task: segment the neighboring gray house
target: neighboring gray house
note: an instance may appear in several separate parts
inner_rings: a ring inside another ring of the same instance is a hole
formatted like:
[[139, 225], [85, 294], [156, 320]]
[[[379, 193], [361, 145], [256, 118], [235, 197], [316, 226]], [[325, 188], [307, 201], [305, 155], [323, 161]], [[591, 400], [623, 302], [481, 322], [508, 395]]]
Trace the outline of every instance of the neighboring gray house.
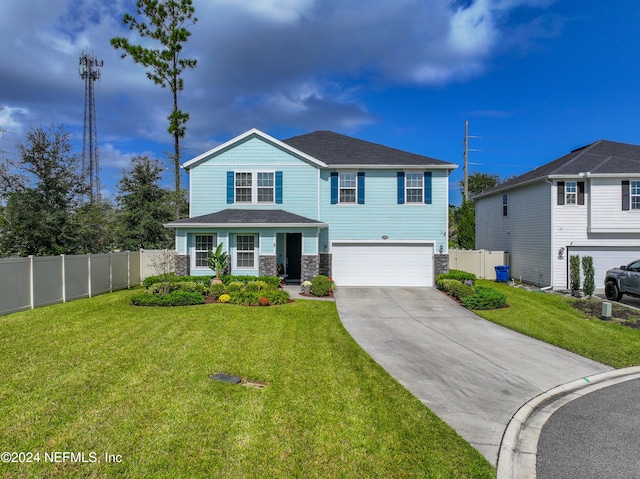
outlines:
[[510, 253], [511, 277], [542, 286], [551, 286], [555, 289], [568, 289], [569, 255], [590, 256], [594, 258], [596, 289], [602, 289], [606, 270], [640, 258], [640, 146], [601, 140], [593, 144], [577, 149], [562, 157], [504, 183], [475, 197], [476, 205], [476, 245], [477, 249], [504, 250]]

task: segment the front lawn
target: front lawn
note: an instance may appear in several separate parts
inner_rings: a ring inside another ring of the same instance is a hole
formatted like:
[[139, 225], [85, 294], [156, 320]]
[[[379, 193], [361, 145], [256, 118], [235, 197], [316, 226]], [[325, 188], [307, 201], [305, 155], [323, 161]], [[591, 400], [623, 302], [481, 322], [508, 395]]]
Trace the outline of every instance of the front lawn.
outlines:
[[[303, 301], [265, 308], [217, 304], [170, 308], [143, 308], [128, 305], [134, 290], [120, 292], [0, 317], [0, 450], [28, 453], [14, 458], [34, 463], [0, 463], [1, 477], [74, 477], [197, 478], [201, 477], [400, 478], [492, 478], [496, 474], [490, 463], [384, 371], [352, 340], [340, 322], [333, 302]], [[267, 385], [262, 389], [213, 381], [208, 377], [215, 373], [227, 373]]]
[[519, 332], [616, 368], [640, 365], [640, 330], [634, 329], [586, 315], [571, 305], [572, 299], [555, 294], [529, 291], [500, 283], [480, 279], [477, 284], [494, 288], [505, 294], [509, 308], [474, 312], [479, 316]]

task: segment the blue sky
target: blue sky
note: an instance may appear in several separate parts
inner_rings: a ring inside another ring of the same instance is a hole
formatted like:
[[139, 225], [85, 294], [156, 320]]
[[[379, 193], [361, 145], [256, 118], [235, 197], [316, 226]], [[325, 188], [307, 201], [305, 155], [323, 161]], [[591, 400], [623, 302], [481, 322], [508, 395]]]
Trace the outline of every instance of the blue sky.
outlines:
[[[198, 59], [197, 69], [187, 72], [179, 106], [192, 115], [183, 144], [185, 161], [253, 127], [281, 139], [317, 130], [330, 130], [461, 165], [451, 176], [450, 203], [460, 204], [459, 182], [462, 177], [464, 122], [468, 119], [471, 139], [470, 170], [508, 177], [521, 174], [598, 139], [640, 144], [638, 115], [640, 111], [640, 39], [638, 2], [617, 0], [605, 3], [581, 0], [194, 0], [198, 21], [185, 48], [185, 57]], [[84, 84], [78, 74], [78, 58], [84, 49], [104, 61], [101, 79], [95, 84], [101, 182], [107, 198], [117, 193], [117, 182], [133, 156], [146, 155], [164, 161], [173, 144], [165, 121], [171, 105], [170, 92], [149, 82], [141, 66], [121, 57], [109, 44], [110, 37], [130, 35], [121, 25], [122, 14], [135, 11], [131, 0], [3, 0], [0, 29], [0, 159], [16, 159], [15, 143], [32, 127], [63, 124], [72, 134], [79, 153], [82, 146]], [[171, 171], [166, 172], [166, 185], [171, 185]]]

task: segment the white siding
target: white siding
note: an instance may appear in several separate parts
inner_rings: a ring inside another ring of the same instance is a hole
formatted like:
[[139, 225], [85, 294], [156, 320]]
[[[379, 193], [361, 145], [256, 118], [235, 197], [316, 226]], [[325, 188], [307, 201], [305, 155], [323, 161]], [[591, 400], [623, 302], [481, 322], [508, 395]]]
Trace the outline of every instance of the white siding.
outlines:
[[503, 192], [476, 200], [476, 248], [481, 249], [508, 251], [510, 259], [510, 276], [529, 283], [546, 286], [551, 284], [551, 261], [550, 257], [551, 247], [551, 185], [543, 181], [506, 192], [508, 196], [507, 215], [503, 216]]
[[593, 200], [590, 205], [591, 211], [589, 229], [591, 233], [609, 233], [613, 232], [622, 233], [640, 233], [640, 210], [622, 210], [622, 189], [621, 185], [622, 179], [618, 178], [591, 178], [590, 180]]
[[[585, 178], [585, 205], [556, 205], [557, 183], [554, 181], [553, 196], [553, 244], [552, 249], [554, 274], [553, 289], [568, 289], [568, 257], [566, 253], [593, 256], [596, 267], [596, 287], [601, 287], [600, 283], [607, 269], [624, 263], [626, 258], [635, 259], [635, 252], [640, 250], [640, 211], [621, 211], [621, 179]], [[613, 261], [618, 250], [620, 259]], [[560, 257], [561, 247], [564, 253]]]
[[[553, 283], [552, 285], [554, 289], [568, 289], [568, 284], [567, 267], [568, 263], [567, 252], [567, 247], [573, 244], [586, 243], [588, 239], [588, 233], [587, 229], [589, 210], [590, 195], [588, 182], [585, 182], [585, 198], [584, 205], [571, 204], [567, 205], [557, 205], [557, 182], [554, 182], [551, 196], [552, 200], [552, 215], [553, 221], [552, 232], [553, 238], [552, 247]], [[561, 255], [560, 248], [564, 248]]]

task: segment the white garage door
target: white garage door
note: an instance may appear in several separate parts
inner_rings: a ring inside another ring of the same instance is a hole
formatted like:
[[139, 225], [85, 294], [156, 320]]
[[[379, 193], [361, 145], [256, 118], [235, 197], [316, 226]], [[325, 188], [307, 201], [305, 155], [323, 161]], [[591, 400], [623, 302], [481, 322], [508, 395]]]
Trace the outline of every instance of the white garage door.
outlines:
[[332, 243], [332, 276], [337, 285], [352, 286], [433, 286], [433, 245], [422, 243]]
[[[600, 290], [604, 288], [604, 281], [607, 270], [627, 264], [635, 260], [640, 259], [640, 247], [610, 247], [569, 246], [569, 255], [589, 256], [593, 257], [594, 270], [595, 274], [594, 277], [596, 289]], [[582, 278], [584, 273], [581, 271]]]

